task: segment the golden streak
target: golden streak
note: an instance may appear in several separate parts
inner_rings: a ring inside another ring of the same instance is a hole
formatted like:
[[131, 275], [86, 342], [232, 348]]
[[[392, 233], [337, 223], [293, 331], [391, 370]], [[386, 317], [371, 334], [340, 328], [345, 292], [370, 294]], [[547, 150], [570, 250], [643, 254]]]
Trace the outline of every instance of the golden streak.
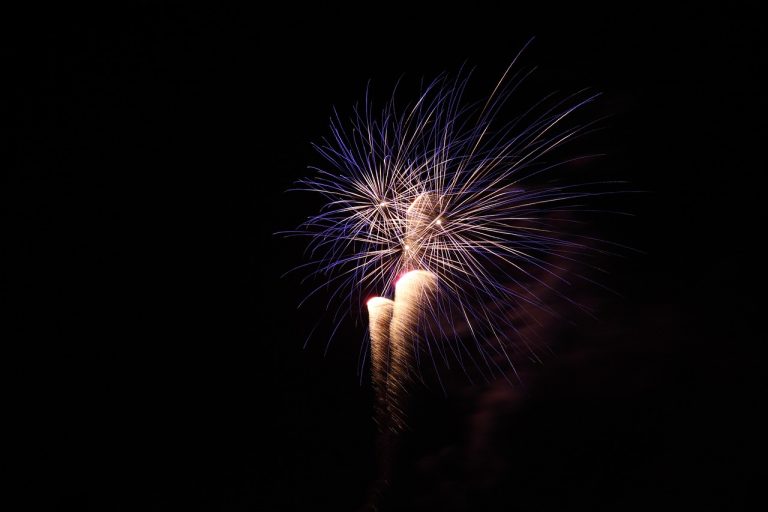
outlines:
[[371, 349], [372, 382], [375, 395], [375, 419], [380, 429], [384, 429], [388, 419], [387, 394], [387, 376], [389, 363], [390, 337], [390, 325], [393, 314], [394, 301], [381, 297], [375, 297], [367, 301], [369, 317], [369, 326]]
[[386, 387], [387, 395], [387, 404], [391, 418], [390, 428], [397, 433], [405, 428], [405, 419], [406, 387], [410, 377], [411, 362], [419, 334], [419, 326], [429, 311], [437, 292], [438, 278], [434, 273], [421, 270], [416, 270], [407, 273], [400, 278], [396, 285], [394, 306], [389, 330], [390, 334], [390, 356]]

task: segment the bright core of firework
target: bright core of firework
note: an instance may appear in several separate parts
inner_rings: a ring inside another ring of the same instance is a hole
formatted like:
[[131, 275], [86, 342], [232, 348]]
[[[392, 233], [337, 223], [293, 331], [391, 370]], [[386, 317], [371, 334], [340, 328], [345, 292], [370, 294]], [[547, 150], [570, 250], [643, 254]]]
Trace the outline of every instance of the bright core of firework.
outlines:
[[[436, 275], [440, 285], [433, 310], [435, 316], [454, 319], [429, 328], [433, 339], [458, 340], [465, 337], [494, 342], [480, 348], [492, 356], [505, 354], [511, 325], [504, 305], [544, 306], [524, 282], [541, 281], [542, 272], [562, 280], [557, 261], [585, 248], [550, 219], [552, 211], [573, 209], [576, 200], [596, 194], [578, 185], [556, 183], [557, 173], [572, 159], [555, 158], [553, 151], [584, 131], [587, 126], [572, 122], [571, 115], [598, 95], [583, 92], [557, 100], [548, 95], [539, 103], [518, 110], [507, 123], [495, 121], [516, 90], [532, 70], [519, 69], [512, 63], [485, 101], [467, 104], [463, 98], [469, 75], [464, 72], [453, 78], [444, 75], [422, 89], [415, 102], [401, 107], [393, 100], [376, 110], [369, 99], [344, 121], [338, 113], [331, 121], [330, 137], [315, 147], [328, 164], [314, 170], [314, 176], [300, 181], [298, 189], [319, 193], [327, 200], [321, 210], [292, 233], [310, 236], [311, 274], [322, 276], [322, 284], [311, 293], [326, 288], [339, 303], [340, 317], [360, 306], [371, 293], [392, 296], [398, 279], [411, 270], [422, 270]], [[450, 325], [459, 322], [464, 326], [461, 334]]]

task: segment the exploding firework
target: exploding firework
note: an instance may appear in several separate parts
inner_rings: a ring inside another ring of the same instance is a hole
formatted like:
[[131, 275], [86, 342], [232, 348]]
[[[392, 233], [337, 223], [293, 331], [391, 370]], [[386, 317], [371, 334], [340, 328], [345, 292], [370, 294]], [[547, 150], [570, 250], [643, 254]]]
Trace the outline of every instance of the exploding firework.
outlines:
[[[314, 168], [314, 176], [299, 182], [298, 189], [323, 194], [327, 203], [292, 234], [310, 235], [311, 276], [321, 276], [322, 283], [310, 295], [326, 288], [338, 305], [337, 321], [361, 308], [371, 294], [386, 296], [404, 294], [395, 285], [402, 276], [415, 269], [435, 278], [428, 286], [430, 298], [406, 323], [398, 319], [414, 304], [377, 298], [368, 303], [373, 381], [380, 395], [392, 393], [388, 382], [421, 365], [424, 353], [433, 362], [455, 358], [461, 365], [470, 360], [483, 371], [504, 373], [501, 363], [513, 364], [510, 354], [519, 344], [526, 346], [508, 312], [536, 307], [553, 313], [534, 289], [557, 291], [557, 282], [567, 282], [562, 265], [594, 249], [594, 241], [564, 231], [552, 214], [577, 209], [582, 199], [605, 193], [595, 189], [595, 183], [557, 182], [558, 172], [577, 159], [558, 157], [554, 151], [587, 130], [590, 125], [572, 121], [573, 114], [599, 96], [586, 90], [557, 100], [551, 94], [499, 124], [500, 112], [533, 69], [518, 69], [515, 59], [485, 101], [467, 104], [464, 99], [469, 74], [461, 72], [454, 78], [443, 75], [422, 89], [416, 101], [400, 109], [393, 98], [377, 113], [369, 97], [346, 122], [337, 113], [331, 120], [331, 136], [315, 147], [328, 163], [324, 168]], [[407, 322], [410, 340], [406, 341], [403, 329]]]

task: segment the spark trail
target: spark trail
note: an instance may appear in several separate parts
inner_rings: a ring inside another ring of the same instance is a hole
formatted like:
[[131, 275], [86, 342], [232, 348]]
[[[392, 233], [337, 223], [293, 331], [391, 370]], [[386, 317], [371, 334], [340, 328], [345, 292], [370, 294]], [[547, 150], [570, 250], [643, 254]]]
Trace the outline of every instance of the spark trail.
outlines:
[[436, 275], [428, 271], [416, 270], [407, 273], [399, 279], [396, 285], [394, 308], [390, 328], [390, 366], [387, 375], [386, 400], [391, 416], [391, 428], [395, 433], [405, 429], [407, 413], [406, 409], [408, 381], [411, 377], [412, 360], [418, 339], [420, 326], [430, 311], [437, 293], [438, 280]]
[[393, 314], [394, 301], [380, 297], [374, 297], [367, 302], [369, 317], [369, 330], [371, 350], [371, 372], [375, 398], [375, 419], [380, 429], [384, 429], [389, 422], [389, 408], [387, 404], [387, 375], [389, 367], [390, 339], [390, 326]]

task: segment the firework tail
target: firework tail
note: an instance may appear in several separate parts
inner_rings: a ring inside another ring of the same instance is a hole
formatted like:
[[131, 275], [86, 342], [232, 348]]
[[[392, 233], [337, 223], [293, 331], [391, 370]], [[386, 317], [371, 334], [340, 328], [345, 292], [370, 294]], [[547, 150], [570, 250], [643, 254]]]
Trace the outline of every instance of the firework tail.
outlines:
[[390, 326], [394, 308], [394, 301], [383, 297], [372, 297], [367, 303], [369, 318], [369, 330], [371, 354], [371, 367], [372, 385], [374, 393], [374, 417], [378, 427], [378, 434], [376, 440], [376, 460], [378, 468], [378, 476], [368, 490], [367, 504], [362, 510], [377, 510], [385, 492], [388, 488], [391, 477], [394, 448], [392, 432], [388, 427], [390, 420], [389, 409], [387, 403], [387, 375], [389, 370], [390, 348]]
[[390, 325], [393, 313], [394, 301], [381, 297], [375, 297], [366, 302], [369, 315], [369, 325], [371, 356], [372, 382], [375, 396], [375, 419], [380, 430], [384, 430], [388, 422], [387, 391], [386, 391], [390, 344]]
[[390, 363], [387, 378], [387, 404], [391, 418], [390, 429], [397, 434], [405, 428], [406, 414], [406, 393], [416, 344], [419, 334], [419, 327], [437, 291], [437, 276], [429, 271], [416, 270], [407, 273], [399, 279], [396, 285], [395, 299], [390, 330]]
[[370, 489], [368, 501], [365, 510], [377, 510], [390, 484], [395, 459], [400, 436], [406, 425], [407, 386], [410, 379], [412, 362], [422, 323], [437, 292], [437, 276], [429, 271], [418, 270], [405, 273], [396, 284], [394, 301], [378, 296], [368, 301], [369, 321], [371, 344], [372, 378], [376, 399], [375, 417], [379, 426], [379, 435], [377, 439], [377, 457], [379, 476]]

